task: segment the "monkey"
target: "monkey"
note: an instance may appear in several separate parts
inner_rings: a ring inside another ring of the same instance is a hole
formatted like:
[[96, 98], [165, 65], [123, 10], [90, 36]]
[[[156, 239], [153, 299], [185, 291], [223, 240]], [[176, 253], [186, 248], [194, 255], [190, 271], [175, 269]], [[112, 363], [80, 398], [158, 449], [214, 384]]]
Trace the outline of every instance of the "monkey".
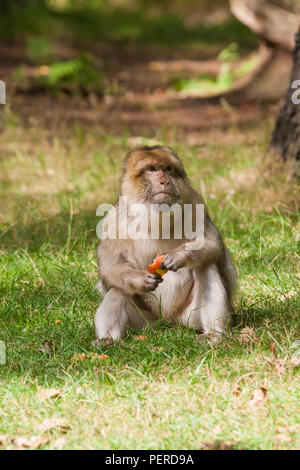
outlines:
[[[188, 203], [192, 209], [192, 223], [195, 228], [195, 208], [197, 204], [204, 207], [203, 224], [203, 242], [201, 246], [195, 245], [195, 239], [188, 239], [184, 234], [177, 238], [173, 231], [169, 238], [162, 237], [162, 221], [163, 211], [154, 211], [154, 217], [159, 226], [158, 236], [153, 239], [149, 237], [134, 239], [122, 236], [110, 209], [103, 219], [103, 225], [110, 221], [116, 234], [115, 238], [104, 238], [100, 240], [97, 250], [99, 281], [98, 288], [103, 297], [95, 316], [96, 345], [107, 344], [121, 339], [131, 329], [141, 329], [154, 323], [160, 316], [180, 324], [191, 327], [218, 340], [224, 336], [231, 322], [231, 300], [236, 287], [237, 273], [230, 254], [217, 228], [211, 220], [202, 197], [192, 188], [181, 160], [171, 148], [158, 145], [140, 147], [129, 152], [124, 161], [123, 174], [121, 181], [120, 195], [126, 197], [129, 209], [135, 204], [140, 204], [147, 208], [153, 207], [184, 207]], [[168, 270], [162, 279], [161, 275], [148, 273], [147, 267], [153, 260], [158, 252], [164, 254], [162, 269]], [[120, 220], [123, 216], [119, 200], [112, 209]], [[176, 218], [172, 211], [170, 225], [174, 228], [175, 219], [182, 220], [182, 213]], [[142, 221], [143, 226], [148, 220], [147, 214]], [[135, 223], [135, 216], [131, 214], [129, 219]]]

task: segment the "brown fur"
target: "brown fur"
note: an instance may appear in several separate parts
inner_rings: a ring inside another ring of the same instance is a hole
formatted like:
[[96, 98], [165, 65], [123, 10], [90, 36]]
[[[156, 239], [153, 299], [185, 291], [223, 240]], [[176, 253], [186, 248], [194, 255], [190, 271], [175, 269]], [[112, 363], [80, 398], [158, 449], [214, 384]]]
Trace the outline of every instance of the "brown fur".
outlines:
[[[214, 331], [218, 333], [224, 332], [226, 323], [230, 317], [230, 302], [234, 288], [236, 275], [229, 253], [216, 226], [212, 222], [205, 208], [204, 230], [205, 238], [203, 248], [194, 250], [190, 249], [194, 241], [183, 238], [177, 241], [172, 235], [170, 239], [147, 240], [119, 239], [115, 240], [105, 239], [100, 242], [98, 249], [98, 261], [101, 290], [105, 297], [105, 301], [99, 308], [95, 319], [96, 335], [99, 340], [118, 339], [126, 332], [129, 326], [140, 325], [140, 313], [148, 319], [156, 320], [158, 314], [157, 303], [148, 293], [152, 291], [162, 299], [163, 316], [174, 316], [185, 325], [189, 321], [192, 326], [205, 332]], [[161, 197], [171, 205], [175, 202], [181, 205], [188, 203], [194, 205], [203, 203], [201, 196], [192, 189], [181, 161], [175, 153], [167, 147], [156, 146], [139, 148], [130, 152], [125, 159], [123, 178], [121, 184], [121, 195], [127, 196], [130, 204], [138, 202], [148, 204]], [[169, 271], [162, 280], [159, 275], [152, 275], [147, 272], [147, 268], [158, 252], [165, 253], [164, 264]], [[162, 195], [156, 192], [162, 187]], [[119, 204], [115, 205], [118, 216]]]

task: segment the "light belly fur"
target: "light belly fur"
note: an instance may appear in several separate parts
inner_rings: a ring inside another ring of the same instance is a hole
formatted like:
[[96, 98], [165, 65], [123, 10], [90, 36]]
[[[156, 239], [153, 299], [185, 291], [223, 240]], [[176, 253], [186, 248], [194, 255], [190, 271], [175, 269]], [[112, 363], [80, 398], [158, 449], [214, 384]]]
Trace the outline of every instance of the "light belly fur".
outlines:
[[186, 268], [182, 268], [177, 272], [172, 272], [170, 271], [165, 274], [163, 278], [163, 282], [159, 285], [153, 293], [146, 294], [143, 298], [143, 302], [146, 308], [158, 316], [159, 314], [164, 318], [171, 318], [178, 317], [182, 312], [184, 304], [185, 305], [194, 284], [192, 269]]

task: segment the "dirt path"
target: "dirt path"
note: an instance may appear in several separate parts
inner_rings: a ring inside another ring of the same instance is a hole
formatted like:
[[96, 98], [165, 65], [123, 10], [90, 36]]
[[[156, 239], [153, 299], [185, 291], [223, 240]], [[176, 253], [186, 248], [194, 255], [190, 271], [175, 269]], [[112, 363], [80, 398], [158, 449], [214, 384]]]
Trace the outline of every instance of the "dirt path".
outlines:
[[[181, 133], [204, 133], [216, 128], [225, 130], [234, 124], [240, 126], [257, 124], [261, 120], [275, 115], [277, 107], [273, 105], [243, 104], [231, 107], [225, 101], [213, 103], [204, 99], [195, 104], [194, 100], [182, 100], [178, 94], [168, 92], [169, 84], [174, 74], [183, 73], [188, 76], [202, 72], [217, 74], [221, 64], [214, 58], [217, 51], [211, 50], [204, 53], [193, 48], [186, 50], [177, 50], [147, 46], [118, 46], [110, 44], [101, 44], [91, 48], [91, 52], [103, 63], [102, 68], [107, 82], [113, 90], [102, 97], [91, 94], [85, 97], [79, 96], [68, 96], [63, 93], [55, 97], [50, 94], [17, 93], [11, 85], [13, 74], [17, 67], [23, 64], [31, 66], [22, 45], [7, 46], [2, 45], [0, 49], [0, 78], [5, 80], [7, 84], [8, 101], [12, 110], [18, 114], [25, 126], [33, 122], [48, 129], [57, 128], [63, 124], [69, 125], [79, 123], [85, 126], [97, 126], [101, 132], [119, 133], [126, 129], [133, 134], [150, 136], [158, 128], [176, 127]], [[74, 56], [77, 50], [65, 47], [61, 54], [66, 58]]]

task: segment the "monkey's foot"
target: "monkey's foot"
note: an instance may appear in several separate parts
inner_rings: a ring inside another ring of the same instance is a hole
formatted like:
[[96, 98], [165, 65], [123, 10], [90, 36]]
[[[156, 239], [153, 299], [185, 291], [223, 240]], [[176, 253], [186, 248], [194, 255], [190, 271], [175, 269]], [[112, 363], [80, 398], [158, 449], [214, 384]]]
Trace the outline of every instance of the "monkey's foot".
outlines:
[[204, 334], [197, 334], [196, 336], [196, 340], [204, 344], [210, 343], [208, 344], [216, 345], [222, 341], [223, 340], [225, 336], [224, 334], [212, 333], [208, 333]]
[[96, 340], [92, 341], [92, 347], [102, 348], [102, 347], [111, 345], [114, 341], [111, 337], [108, 337], [104, 338], [97, 338]]

